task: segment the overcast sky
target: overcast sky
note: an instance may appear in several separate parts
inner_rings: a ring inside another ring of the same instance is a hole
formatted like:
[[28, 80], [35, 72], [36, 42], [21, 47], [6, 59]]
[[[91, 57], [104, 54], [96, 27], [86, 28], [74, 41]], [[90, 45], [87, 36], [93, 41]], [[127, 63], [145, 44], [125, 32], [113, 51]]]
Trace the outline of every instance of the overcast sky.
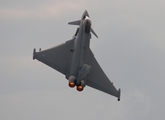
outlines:
[[[74, 120], [92, 120], [90, 119], [101, 120], [161, 120], [165, 119], [165, 62], [165, 0], [85, 0], [81, 1], [75, 0], [0, 0], [0, 63], [0, 119], [3, 120]], [[113, 83], [117, 89], [121, 87], [121, 100], [120, 102], [114, 97], [86, 86], [83, 92], [77, 92], [77, 90], [68, 87], [68, 82], [63, 75], [49, 67], [36, 60], [32, 60], [32, 53], [34, 48], [38, 48], [46, 49], [64, 42], [72, 38], [76, 30], [77, 26], [71, 26], [66, 23], [71, 21], [80, 19], [85, 10], [88, 10], [92, 22], [92, 26], [99, 38], [92, 36], [91, 43], [91, 48], [95, 56], [102, 68]]]

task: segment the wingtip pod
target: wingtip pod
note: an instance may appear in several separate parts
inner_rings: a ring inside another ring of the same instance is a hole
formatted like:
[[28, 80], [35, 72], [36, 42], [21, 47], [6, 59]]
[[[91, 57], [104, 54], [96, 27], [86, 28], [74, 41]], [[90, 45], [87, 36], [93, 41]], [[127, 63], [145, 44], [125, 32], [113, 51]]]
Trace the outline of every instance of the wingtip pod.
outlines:
[[33, 61], [36, 57], [36, 49], [34, 47], [33, 54]]
[[120, 101], [121, 91], [121, 89], [119, 89], [118, 94], [118, 101]]

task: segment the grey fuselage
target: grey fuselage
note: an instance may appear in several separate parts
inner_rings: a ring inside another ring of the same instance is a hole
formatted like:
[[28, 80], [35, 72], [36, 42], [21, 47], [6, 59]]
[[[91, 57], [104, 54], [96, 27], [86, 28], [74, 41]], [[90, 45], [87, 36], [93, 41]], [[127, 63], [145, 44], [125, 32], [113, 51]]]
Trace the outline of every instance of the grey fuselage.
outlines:
[[90, 31], [91, 27], [91, 22], [89, 18], [88, 17], [88, 16], [85, 18], [84, 14], [81, 20], [80, 25], [78, 29], [76, 36], [75, 34], [74, 46], [73, 44], [73, 48], [72, 52], [73, 51], [71, 60], [69, 70], [69, 76], [75, 76], [76, 81], [75, 79], [77, 85], [79, 85], [81, 81], [80, 74], [80, 69], [84, 63], [88, 63], [88, 58], [86, 57], [88, 53], [89, 49], [89, 47], [91, 35]]
[[97, 34], [94, 31], [91, 26], [91, 21], [89, 17], [89, 15], [87, 11], [86, 10], [82, 16], [81, 20], [73, 21], [68, 23], [68, 24], [73, 25], [77, 25], [79, 26], [75, 34], [71, 40], [66, 41], [66, 42], [52, 48], [37, 52], [34, 48], [33, 53], [33, 59], [36, 59], [51, 67], [61, 73], [65, 75], [66, 75], [66, 79], [68, 80], [68, 86], [72, 88], [76, 86], [76, 87], [78, 91], [82, 91], [86, 85], [116, 97], [120, 100], [120, 95], [121, 89], [117, 90], [101, 68], [94, 55], [89, 47], [90, 45], [91, 33], [97, 37], [98, 38]]

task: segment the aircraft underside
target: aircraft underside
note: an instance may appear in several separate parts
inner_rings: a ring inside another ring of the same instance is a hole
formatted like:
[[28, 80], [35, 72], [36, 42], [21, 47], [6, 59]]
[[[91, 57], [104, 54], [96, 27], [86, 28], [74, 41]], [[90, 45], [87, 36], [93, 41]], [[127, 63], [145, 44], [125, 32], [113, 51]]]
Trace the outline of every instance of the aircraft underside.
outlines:
[[83, 91], [83, 90], [86, 85], [93, 88], [111, 95], [117, 97], [119, 101], [120, 99], [120, 89], [118, 90], [115, 88], [113, 84], [106, 75], [98, 63], [93, 53], [89, 47], [89, 43], [91, 38], [91, 33], [92, 33], [97, 37], [98, 37], [94, 31], [91, 27], [91, 21], [89, 17], [89, 15], [87, 11], [86, 10], [82, 16], [81, 20], [74, 21], [69, 23], [70, 24], [79, 26], [75, 34], [71, 40], [69, 40], [64, 43], [54, 47], [41, 51], [41, 49], [38, 53], [34, 48], [33, 55], [33, 59], [36, 59], [56, 70], [66, 76], [66, 78], [68, 82], [69, 87], [73, 88], [76, 86], [77, 90], [79, 91]]

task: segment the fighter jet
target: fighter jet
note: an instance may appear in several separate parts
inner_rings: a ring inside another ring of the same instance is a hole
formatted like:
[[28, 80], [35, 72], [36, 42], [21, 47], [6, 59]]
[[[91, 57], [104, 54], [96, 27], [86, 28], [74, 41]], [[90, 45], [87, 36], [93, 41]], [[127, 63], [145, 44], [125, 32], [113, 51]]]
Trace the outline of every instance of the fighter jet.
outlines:
[[97, 34], [94, 31], [91, 26], [92, 24], [91, 20], [87, 11], [85, 11], [82, 16], [81, 19], [76, 21], [70, 22], [67, 24], [74, 25], [78, 25], [78, 27], [75, 34], [71, 40], [66, 41], [66, 42], [59, 45], [42, 51], [36, 52], [36, 49], [34, 49], [33, 54], [33, 60], [36, 59], [56, 70], [61, 73], [65, 75], [65, 76], [68, 81], [68, 85], [72, 88], [76, 86], [76, 87], [78, 91], [82, 91], [86, 85], [106, 93], [111, 95], [117, 97], [118, 101], [120, 101], [120, 89], [118, 90], [115, 88], [113, 84], [108, 78], [98, 63], [96, 59], [89, 46], [90, 46], [91, 33], [92, 33], [98, 38]]

